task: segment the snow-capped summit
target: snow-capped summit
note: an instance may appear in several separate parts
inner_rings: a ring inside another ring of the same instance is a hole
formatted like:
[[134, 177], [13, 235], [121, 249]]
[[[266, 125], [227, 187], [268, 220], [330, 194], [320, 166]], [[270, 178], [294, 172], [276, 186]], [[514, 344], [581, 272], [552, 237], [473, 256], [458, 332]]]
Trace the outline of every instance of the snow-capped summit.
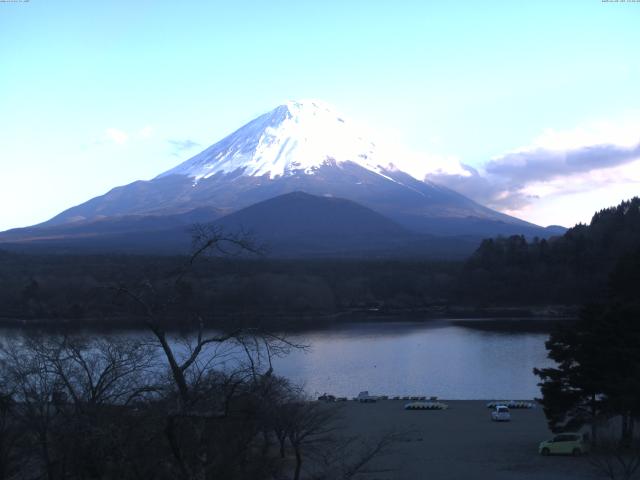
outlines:
[[255, 119], [220, 141], [183, 163], [161, 174], [157, 178], [175, 174], [191, 177], [197, 181], [221, 173], [241, 173], [247, 176], [260, 176], [267, 175], [271, 178], [299, 173], [313, 174], [322, 165], [333, 163], [339, 164], [349, 161], [360, 165], [371, 171], [384, 175], [384, 171], [394, 169], [390, 159], [383, 159], [377, 151], [375, 143], [368, 139], [363, 129], [346, 118], [330, 105], [318, 100], [302, 100], [288, 102]]

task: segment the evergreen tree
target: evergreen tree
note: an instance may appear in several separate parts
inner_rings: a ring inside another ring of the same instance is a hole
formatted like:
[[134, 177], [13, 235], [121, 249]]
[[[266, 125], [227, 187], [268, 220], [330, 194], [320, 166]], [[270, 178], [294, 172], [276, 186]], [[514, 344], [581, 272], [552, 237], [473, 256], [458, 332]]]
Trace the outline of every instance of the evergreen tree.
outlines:
[[610, 288], [607, 302], [601, 305], [593, 305], [584, 309], [576, 323], [553, 333], [546, 344], [550, 357], [557, 363], [557, 367], [533, 370], [541, 379], [542, 402], [550, 427], [553, 431], [574, 430], [590, 423], [595, 440], [598, 419], [619, 416], [622, 420], [622, 442], [627, 445], [632, 439], [634, 421], [640, 417], [640, 304], [637, 293], [640, 285], [640, 250], [622, 258], [610, 276]]

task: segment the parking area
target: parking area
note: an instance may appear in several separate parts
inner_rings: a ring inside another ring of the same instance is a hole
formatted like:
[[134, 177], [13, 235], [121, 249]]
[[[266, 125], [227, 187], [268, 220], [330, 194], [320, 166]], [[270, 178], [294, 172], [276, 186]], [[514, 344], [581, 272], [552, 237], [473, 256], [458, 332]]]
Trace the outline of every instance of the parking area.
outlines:
[[586, 457], [556, 456], [543, 457], [539, 455], [537, 449], [539, 442], [553, 438], [547, 427], [542, 408], [511, 410], [511, 422], [493, 422], [485, 401], [445, 401], [449, 408], [445, 410], [406, 411], [403, 407], [405, 402], [397, 400], [384, 400], [373, 403], [361, 403], [350, 401], [343, 404], [343, 422], [346, 434], [372, 439], [387, 432], [406, 432], [403, 439], [394, 446], [391, 453], [376, 460], [374, 466], [389, 471], [373, 473], [367, 478], [384, 479], [419, 479], [450, 480], [468, 479], [506, 480], [523, 479], [566, 480], [595, 478], [589, 461]]

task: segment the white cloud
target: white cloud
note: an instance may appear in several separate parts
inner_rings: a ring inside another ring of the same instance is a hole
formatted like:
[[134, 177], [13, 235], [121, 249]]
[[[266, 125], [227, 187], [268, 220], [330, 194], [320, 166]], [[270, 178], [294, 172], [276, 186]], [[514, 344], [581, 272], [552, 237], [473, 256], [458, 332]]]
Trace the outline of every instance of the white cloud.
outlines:
[[154, 130], [152, 126], [148, 125], [144, 127], [138, 132], [138, 136], [142, 138], [148, 138], [152, 136], [154, 134]]
[[105, 134], [107, 138], [115, 143], [120, 145], [124, 144], [128, 140], [129, 136], [126, 132], [115, 128], [109, 128], [105, 130]]
[[531, 143], [535, 148], [559, 151], [578, 149], [586, 145], [595, 145], [610, 144], [630, 148], [640, 144], [640, 112], [615, 121], [606, 121], [590, 122], [582, 126], [569, 130], [559, 131], [551, 129], [546, 130]]
[[181, 155], [181, 154], [194, 148], [200, 146], [200, 144], [190, 139], [185, 139], [183, 140], [168, 140], [168, 142], [171, 146], [173, 150], [172, 155], [177, 156]]
[[108, 128], [104, 131], [103, 140], [96, 142], [98, 144], [103, 143], [104, 139], [119, 145], [123, 145], [131, 140], [140, 139], [146, 139], [152, 137], [155, 132], [154, 128], [150, 125], [147, 125], [137, 130], [127, 131], [116, 128]]
[[[468, 175], [467, 171], [455, 155], [430, 152], [428, 153], [418, 152], [406, 147], [407, 142], [405, 137], [400, 130], [389, 127], [374, 127], [357, 123], [355, 127], [360, 129], [364, 138], [375, 139], [376, 150], [380, 159], [389, 159], [399, 169], [417, 178], [423, 178], [429, 174]], [[437, 137], [430, 136], [426, 142], [432, 145], [441, 143]]]
[[[561, 212], [553, 210], [553, 206], [562, 204], [559, 198], [571, 196], [583, 198], [588, 194], [599, 197], [600, 209], [618, 202], [619, 192], [640, 191], [640, 111], [634, 116], [628, 116], [617, 121], [592, 122], [566, 131], [546, 130], [526, 146], [493, 158], [477, 169], [462, 165], [466, 174], [437, 172], [427, 175], [427, 179], [450, 187], [489, 207], [534, 221], [534, 218], [548, 218], [544, 223], [554, 223], [554, 212], [559, 216]], [[565, 202], [571, 209], [576, 221], [585, 219], [588, 213], [579, 211], [579, 204]], [[546, 214], [535, 210], [544, 206]], [[591, 207], [593, 202], [581, 202], [586, 206]]]
[[465, 177], [471, 175], [455, 155], [450, 155], [431, 153], [417, 153], [395, 147], [390, 153], [385, 154], [385, 158], [395, 158], [394, 163], [399, 169], [408, 173], [417, 178], [423, 178], [429, 175], [457, 175]]

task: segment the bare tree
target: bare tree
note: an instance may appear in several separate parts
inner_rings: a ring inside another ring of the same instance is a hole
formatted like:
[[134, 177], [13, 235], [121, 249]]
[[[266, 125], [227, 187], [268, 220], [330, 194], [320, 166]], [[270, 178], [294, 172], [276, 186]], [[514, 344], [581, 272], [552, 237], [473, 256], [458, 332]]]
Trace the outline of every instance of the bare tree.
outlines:
[[61, 460], [55, 450], [55, 428], [57, 420], [61, 417], [65, 401], [64, 386], [60, 379], [51, 374], [49, 366], [42, 357], [35, 355], [30, 355], [23, 345], [17, 342], [5, 343], [2, 349], [2, 359], [5, 369], [6, 381], [12, 385], [13, 394], [16, 402], [20, 407], [15, 410], [15, 417], [25, 431], [27, 436], [33, 441], [35, 449], [26, 453], [27, 459], [34, 453], [36, 461], [41, 464], [47, 478], [53, 480], [58, 477], [61, 466]]
[[45, 336], [20, 337], [6, 343], [0, 352], [6, 380], [12, 387], [11, 418], [6, 421], [21, 425], [25, 432], [23, 463], [30, 463], [24, 459], [39, 458], [32, 468], [37, 471], [40, 464], [49, 479], [62, 478], [73, 474], [83, 476], [98, 472], [111, 462], [118, 462], [114, 457], [114, 440], [123, 424], [120, 420], [127, 415], [129, 402], [157, 389], [148, 382], [147, 370], [153, 357], [144, 343], [131, 340], [100, 338], [91, 339], [50, 334]]
[[[208, 346], [223, 343], [239, 337], [244, 332], [240, 328], [224, 333], [206, 333], [205, 328], [205, 319], [203, 314], [190, 307], [184, 293], [186, 289], [186, 278], [192, 270], [199, 259], [207, 255], [238, 255], [242, 253], [259, 253], [260, 249], [246, 233], [227, 234], [221, 229], [214, 226], [197, 225], [192, 228], [193, 252], [181, 267], [167, 276], [162, 285], [158, 286], [149, 281], [144, 282], [136, 288], [120, 284], [116, 290], [133, 301], [142, 314], [145, 324], [158, 343], [164, 355], [179, 395], [179, 408], [185, 410], [189, 408], [190, 400], [190, 389], [187, 372], [197, 362], [199, 357]], [[195, 327], [196, 332], [191, 337], [191, 344], [188, 355], [180, 359], [170, 341], [164, 320], [173, 314], [188, 318], [186, 323]]]
[[[23, 436], [22, 430], [14, 419], [16, 405], [13, 397], [13, 393], [7, 389], [8, 385], [0, 385], [0, 480], [5, 480], [11, 478], [15, 474], [19, 467], [19, 462], [17, 451], [17, 444]], [[0, 371], [3, 380], [5, 379], [4, 372]]]
[[[291, 348], [299, 347], [279, 336], [259, 329], [238, 326], [222, 331], [207, 331], [206, 326], [213, 323], [212, 317], [215, 312], [201, 312], [192, 303], [189, 281], [200, 259], [208, 255], [229, 256], [260, 253], [251, 238], [244, 233], [229, 235], [217, 228], [196, 226], [193, 231], [193, 253], [182, 266], [158, 282], [145, 281], [135, 287], [120, 284], [116, 290], [131, 302], [155, 340], [166, 362], [174, 391], [177, 408], [166, 411], [164, 432], [175, 467], [175, 476], [187, 479], [210, 478], [216, 473], [222, 478], [231, 478], [235, 475], [248, 476], [248, 471], [236, 468], [237, 463], [251, 465], [246, 459], [257, 437], [262, 434], [262, 455], [252, 455], [253, 463], [267, 462], [270, 438], [264, 412], [272, 397], [273, 357], [285, 354]], [[180, 324], [193, 328], [189, 334], [178, 338], [166, 328], [180, 318]]]
[[45, 337], [27, 338], [22, 346], [31, 356], [39, 358], [50, 374], [62, 382], [66, 394], [78, 409], [100, 405], [126, 405], [139, 396], [157, 389], [151, 382], [150, 375], [154, 367], [155, 350], [143, 341], [118, 337], [99, 337], [91, 339], [81, 336], [57, 335], [49, 335]]

